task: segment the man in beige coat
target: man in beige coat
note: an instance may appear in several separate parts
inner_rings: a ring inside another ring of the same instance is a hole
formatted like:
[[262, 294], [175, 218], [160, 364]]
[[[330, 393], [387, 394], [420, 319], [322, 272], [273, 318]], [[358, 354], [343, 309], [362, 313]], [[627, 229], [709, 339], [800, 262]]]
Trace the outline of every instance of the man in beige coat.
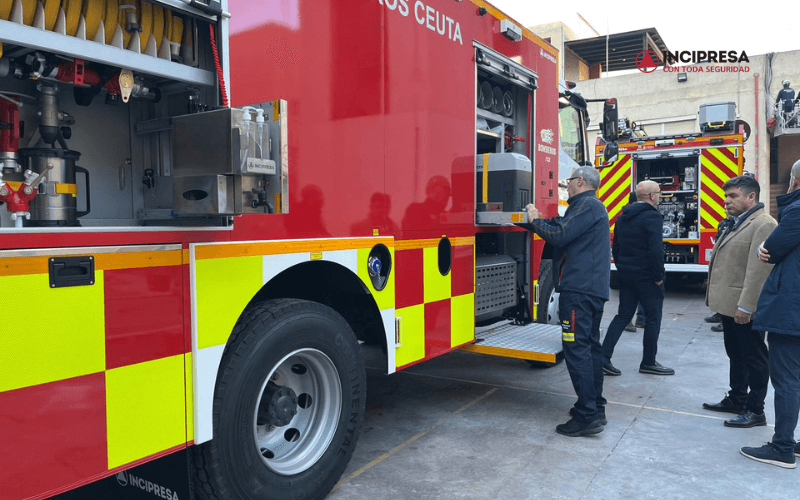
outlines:
[[763, 411], [769, 378], [768, 351], [764, 341], [764, 332], [752, 330], [752, 320], [761, 290], [773, 266], [759, 260], [757, 249], [771, 233], [778, 223], [764, 210], [764, 204], [759, 202], [759, 184], [752, 175], [743, 175], [731, 179], [724, 184], [726, 211], [729, 217], [721, 223], [709, 264], [709, 282], [706, 295], [706, 305], [722, 316], [725, 349], [730, 361], [730, 392], [718, 403], [704, 403], [703, 407], [708, 410], [738, 414], [724, 422], [725, 426], [743, 428], [766, 425], [766, 419]]

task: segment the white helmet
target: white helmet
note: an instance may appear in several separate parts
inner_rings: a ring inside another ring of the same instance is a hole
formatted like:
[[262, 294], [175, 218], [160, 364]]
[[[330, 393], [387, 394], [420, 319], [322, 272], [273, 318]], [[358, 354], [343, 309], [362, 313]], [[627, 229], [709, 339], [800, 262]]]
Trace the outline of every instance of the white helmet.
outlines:
[[787, 79], [782, 82], [783, 87], [788, 87], [790, 85], [790, 81]]

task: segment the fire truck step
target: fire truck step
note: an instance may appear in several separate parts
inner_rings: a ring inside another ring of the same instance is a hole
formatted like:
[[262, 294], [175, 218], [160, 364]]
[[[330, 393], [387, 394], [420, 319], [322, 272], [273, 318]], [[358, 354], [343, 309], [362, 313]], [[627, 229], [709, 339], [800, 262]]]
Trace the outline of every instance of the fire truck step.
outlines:
[[521, 326], [508, 323], [476, 328], [475, 343], [462, 348], [462, 350], [504, 357], [509, 357], [555, 364], [563, 358], [561, 335], [561, 326], [535, 323]]

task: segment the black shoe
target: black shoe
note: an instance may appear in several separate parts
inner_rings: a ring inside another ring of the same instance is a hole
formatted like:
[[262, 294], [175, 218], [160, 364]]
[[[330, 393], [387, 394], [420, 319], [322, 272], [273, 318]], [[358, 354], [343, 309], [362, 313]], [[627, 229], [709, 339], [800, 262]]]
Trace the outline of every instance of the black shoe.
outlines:
[[656, 362], [652, 365], [640, 365], [639, 372], [642, 373], [658, 375], [674, 375], [675, 373], [674, 369], [662, 366], [660, 363]]
[[723, 332], [724, 330], [722, 324], [720, 323], [721, 324], [716, 324], [710, 327], [711, 331], [716, 332]]
[[559, 424], [556, 428], [556, 432], [563, 435], [571, 437], [576, 437], [585, 435], [596, 434], [601, 432], [605, 429], [600, 420], [596, 420], [590, 423], [584, 423], [577, 421], [574, 417], [564, 424]]
[[629, 323], [624, 329], [624, 331], [629, 332], [636, 332], [637, 327], [635, 326], [631, 323]]
[[711, 411], [733, 413], [738, 415], [745, 411], [743, 407], [735, 404], [726, 396], [718, 403], [702, 403], [703, 408]]
[[621, 375], [621, 371], [612, 365], [610, 361], [609, 362], [605, 362], [603, 365], [603, 373], [608, 376], [619, 376]]
[[704, 319], [705, 322], [712, 323], [721, 323], [722, 318], [720, 314], [719, 313], [715, 313], [705, 318]]
[[[600, 423], [604, 426], [607, 425], [607, 419], [604, 410], [600, 410], [598, 414], [599, 419], [598, 419]], [[576, 410], [574, 406], [570, 408], [569, 412], [570, 416], [575, 417], [576, 413]]]
[[795, 445], [794, 452], [795, 456], [800, 457], [800, 443], [798, 443]]
[[778, 466], [783, 468], [792, 469], [796, 468], [796, 463], [795, 456], [791, 453], [782, 453], [776, 449], [772, 443], [768, 443], [759, 448], [744, 447], [740, 449], [740, 453], [746, 457], [760, 462]]
[[724, 421], [724, 425], [728, 427], [745, 428], [749, 428], [759, 426], [766, 426], [767, 424], [764, 413], [758, 414], [752, 412], [748, 410], [746, 410], [737, 416]]
[[636, 329], [637, 328], [641, 328], [641, 329], [645, 328], [645, 323], [646, 322], [637, 320], [635, 324]]

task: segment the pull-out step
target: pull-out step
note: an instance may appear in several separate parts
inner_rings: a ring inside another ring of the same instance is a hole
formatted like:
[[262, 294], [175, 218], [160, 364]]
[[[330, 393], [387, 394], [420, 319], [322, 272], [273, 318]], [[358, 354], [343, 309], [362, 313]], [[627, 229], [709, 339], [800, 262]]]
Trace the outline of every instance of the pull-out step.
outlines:
[[563, 359], [562, 343], [561, 338], [562, 331], [560, 325], [554, 325], [534, 323], [522, 326], [511, 323], [502, 323], [476, 329], [475, 343], [462, 348], [462, 350], [504, 357], [509, 357], [554, 364]]

